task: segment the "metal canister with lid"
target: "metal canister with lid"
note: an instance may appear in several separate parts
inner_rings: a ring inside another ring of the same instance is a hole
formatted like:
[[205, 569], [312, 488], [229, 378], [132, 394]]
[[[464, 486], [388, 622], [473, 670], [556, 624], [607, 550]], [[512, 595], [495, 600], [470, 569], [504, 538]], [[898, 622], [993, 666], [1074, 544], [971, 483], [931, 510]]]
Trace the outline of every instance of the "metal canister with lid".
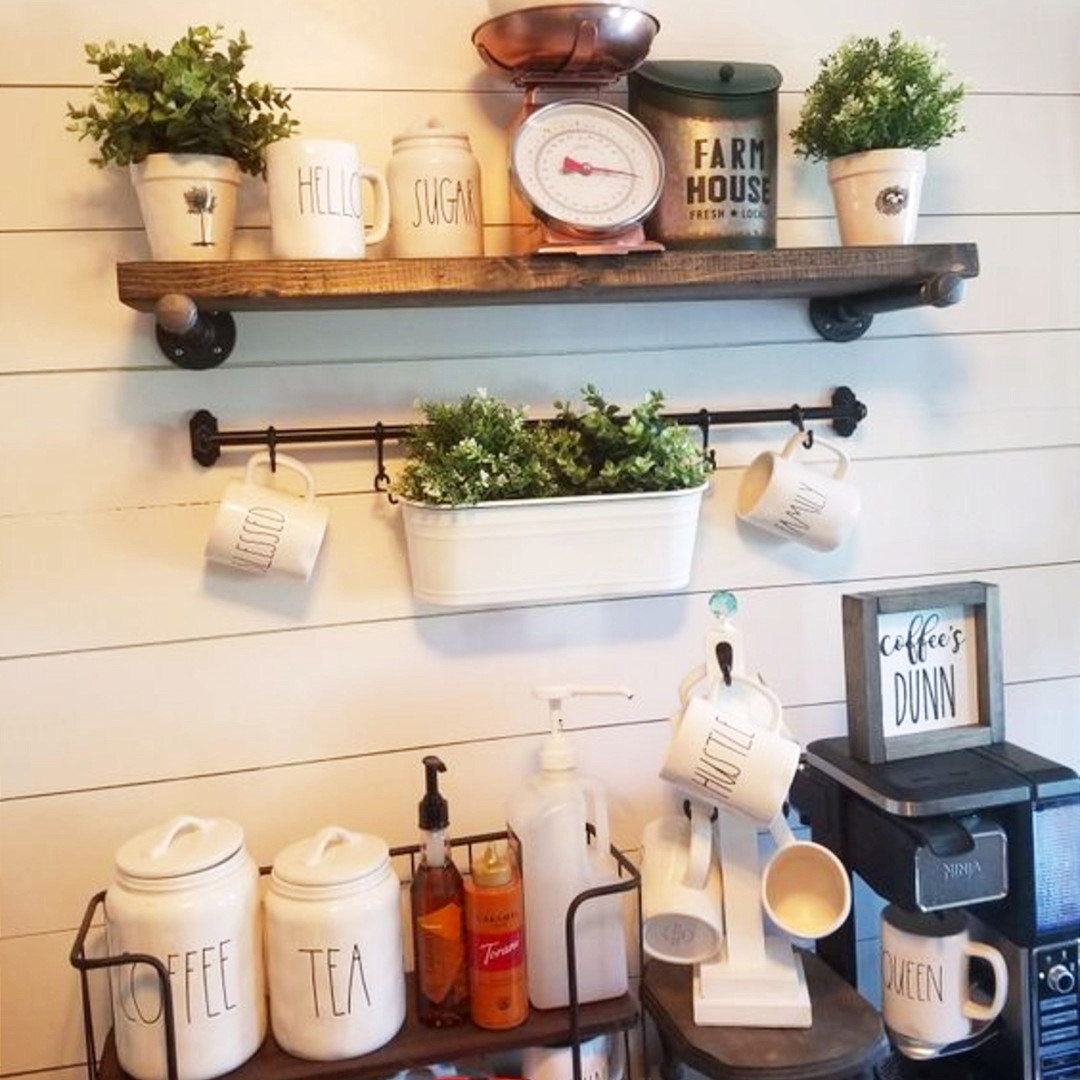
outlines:
[[[116, 879], [105, 897], [107, 941], [111, 954], [146, 954], [159, 960], [169, 972], [175, 1025], [179, 1080], [209, 1080], [236, 1069], [256, 1052], [265, 1036], [266, 1016], [257, 866], [245, 847], [242, 828], [233, 821], [184, 815], [133, 837], [116, 852]], [[138, 1080], [164, 1080], [168, 1074], [164, 1040], [164, 1005], [155, 970], [147, 964], [138, 962], [111, 969], [117, 1055], [122, 1071]]]
[[648, 235], [670, 247], [760, 249], [775, 247], [777, 179], [777, 99], [782, 74], [771, 64], [695, 61], [649, 61], [629, 76], [630, 111], [648, 128], [661, 147], [666, 165], [666, 178], [660, 201], [645, 227]]
[[360, 1056], [390, 1042], [405, 1019], [406, 1002], [399, 881], [392, 869], [388, 847], [382, 839], [331, 825], [310, 838], [289, 845], [276, 855], [266, 902], [266, 937], [272, 1025], [279, 1046], [291, 1055], [312, 1060], [336, 1060]]

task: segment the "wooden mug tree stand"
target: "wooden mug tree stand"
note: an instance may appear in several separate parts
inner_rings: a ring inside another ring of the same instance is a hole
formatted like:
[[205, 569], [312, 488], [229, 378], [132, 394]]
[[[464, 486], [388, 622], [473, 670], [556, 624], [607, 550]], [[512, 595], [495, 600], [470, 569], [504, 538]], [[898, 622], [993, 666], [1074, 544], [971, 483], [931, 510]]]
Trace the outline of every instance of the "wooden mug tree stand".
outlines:
[[[786, 937], [765, 933], [761, 894], [761, 877], [757, 823], [742, 815], [718, 808], [718, 840], [723, 882], [724, 943], [716, 960], [695, 965], [693, 976], [693, 1013], [695, 1025], [710, 1026], [809, 1028], [812, 1024], [812, 1007], [802, 964]], [[741, 635], [729, 618], [720, 618], [706, 634], [706, 662], [704, 672], [698, 667], [683, 683], [684, 706], [689, 686], [704, 674], [709, 678], [709, 700], [717, 705], [725, 679], [718, 657], [724, 652], [730, 659], [729, 673], [746, 674]]]

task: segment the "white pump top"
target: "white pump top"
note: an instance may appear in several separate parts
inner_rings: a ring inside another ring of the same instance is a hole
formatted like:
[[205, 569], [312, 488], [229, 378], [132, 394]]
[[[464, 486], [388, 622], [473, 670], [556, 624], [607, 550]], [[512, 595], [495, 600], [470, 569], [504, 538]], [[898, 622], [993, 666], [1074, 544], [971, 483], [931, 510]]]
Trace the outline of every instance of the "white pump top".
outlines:
[[536, 686], [532, 691], [534, 697], [547, 701], [550, 712], [551, 733], [545, 741], [540, 754], [541, 769], [545, 772], [573, 770], [576, 764], [576, 752], [564, 732], [563, 703], [568, 698], [584, 696], [619, 696], [629, 699], [633, 697], [632, 691], [619, 686], [579, 686], [568, 684]]

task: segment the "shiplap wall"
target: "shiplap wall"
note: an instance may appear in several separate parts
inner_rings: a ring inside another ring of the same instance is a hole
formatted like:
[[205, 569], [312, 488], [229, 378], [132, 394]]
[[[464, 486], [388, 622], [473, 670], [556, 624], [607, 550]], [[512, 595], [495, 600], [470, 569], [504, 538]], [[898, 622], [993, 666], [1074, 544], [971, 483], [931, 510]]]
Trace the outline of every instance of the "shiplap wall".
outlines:
[[[655, 0], [663, 26], [654, 57], [770, 60], [783, 70], [782, 130], [790, 128], [818, 57], [850, 31], [884, 33], [893, 26], [946, 43], [953, 68], [972, 82], [965, 136], [931, 154], [920, 240], [976, 240], [984, 269], [959, 308], [883, 316], [865, 341], [844, 347], [818, 341], [797, 302], [556, 307], [239, 316], [240, 346], [221, 370], [197, 374], [170, 368], [154, 347], [151, 322], [116, 302], [113, 263], [147, 254], [126, 176], [88, 166], [89, 148], [64, 131], [64, 102], [83, 99], [93, 74], [81, 59], [84, 40], [173, 40], [188, 23], [222, 21], [252, 38], [251, 75], [291, 87], [305, 132], [357, 139], [369, 163], [386, 166], [393, 133], [431, 114], [468, 129], [482, 162], [489, 252], [509, 246], [501, 130], [519, 99], [484, 72], [468, 37], [485, 13], [485, 0], [234, 0], [227, 2], [4, 0], [0, 5], [0, 610], [0, 1074], [74, 1080], [83, 1057], [76, 979], [65, 958], [87, 897], [109, 881], [112, 853], [125, 837], [180, 811], [237, 818], [261, 863], [284, 844], [333, 821], [404, 843], [413, 838], [423, 750], [444, 755], [455, 830], [498, 827], [509, 793], [532, 768], [545, 718], [527, 690], [538, 681], [620, 681], [638, 691], [631, 704], [585, 701], [570, 710], [583, 763], [609, 786], [616, 840], [628, 846], [669, 797], [655, 777], [679, 677], [699, 661], [709, 591], [736, 588], [751, 662], [777, 690], [802, 741], [844, 730], [840, 595], [848, 590], [975, 576], [1001, 584], [1009, 737], [1080, 768], [1080, 6], [1073, 0], [902, 0], [884, 7], [857, 0], [769, 0], [751, 5]], [[311, 585], [269, 585], [205, 570], [200, 553], [217, 497], [244, 462], [240, 453], [205, 471], [188, 457], [186, 417], [207, 406], [228, 426], [402, 420], [417, 396], [454, 396], [479, 386], [542, 409], [591, 380], [625, 404], [655, 385], [679, 408], [814, 404], [845, 382], [870, 406], [869, 420], [850, 443], [866, 513], [854, 542], [828, 557], [760, 541], [736, 526], [732, 507], [742, 467], [788, 432], [765, 428], [716, 432], [720, 467], [705, 505], [692, 583], [681, 595], [453, 614], [412, 602], [398, 513], [373, 492], [369, 449], [306, 452], [333, 518], [327, 545]], [[835, 242], [824, 172], [784, 154], [780, 190], [781, 243]], [[243, 190], [241, 253], [267, 250], [265, 193], [251, 181]]]

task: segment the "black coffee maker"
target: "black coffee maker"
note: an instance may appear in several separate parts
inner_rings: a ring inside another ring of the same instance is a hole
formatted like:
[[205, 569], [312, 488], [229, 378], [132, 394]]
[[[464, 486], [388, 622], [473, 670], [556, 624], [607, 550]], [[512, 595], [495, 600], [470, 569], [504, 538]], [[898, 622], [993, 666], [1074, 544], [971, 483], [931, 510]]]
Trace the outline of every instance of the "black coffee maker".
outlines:
[[[873, 765], [851, 759], [846, 737], [811, 743], [791, 792], [792, 801], [811, 829], [813, 839], [829, 847], [879, 895], [908, 910], [927, 912], [961, 907], [968, 913], [972, 936], [995, 946], [1006, 957], [1010, 982], [1007, 1004], [985, 1039], [964, 1054], [971, 1077], [1006, 1080], [1080, 1080], [1080, 1013], [1077, 983], [1080, 966], [1080, 779], [1072, 770], [1007, 743]], [[855, 916], [837, 934], [818, 943], [818, 953], [853, 984], [858, 985]], [[955, 1062], [937, 1075], [957, 1075]]]
[[[911, 914], [964, 909], [971, 937], [993, 946], [1006, 960], [1009, 987], [1005, 1007], [995, 1021], [968, 1042], [933, 1049], [942, 1060], [915, 1066], [924, 1049], [895, 1036], [894, 1043], [903, 1053], [897, 1075], [1002, 1080], [1080, 1080], [1080, 779], [1073, 770], [1004, 741], [1005, 727], [997, 587], [968, 582], [843, 597], [848, 736], [811, 742], [791, 790], [791, 800], [818, 842], [828, 847], [878, 895]], [[818, 942], [817, 952], [855, 986], [858, 982], [855, 914], [834, 936]]]

